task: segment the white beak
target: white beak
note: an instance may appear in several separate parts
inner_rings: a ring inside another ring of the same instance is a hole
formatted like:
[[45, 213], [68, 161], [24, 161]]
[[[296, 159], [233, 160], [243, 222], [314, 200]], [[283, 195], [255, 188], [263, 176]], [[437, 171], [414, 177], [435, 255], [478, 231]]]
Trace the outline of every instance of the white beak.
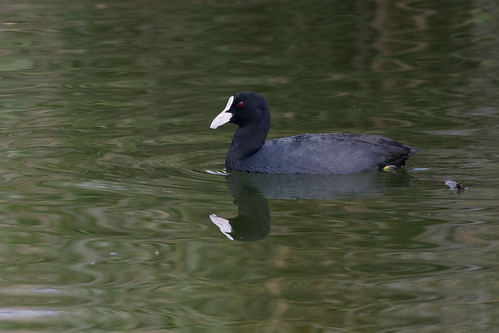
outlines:
[[231, 96], [228, 101], [226, 106], [222, 112], [213, 120], [210, 126], [211, 129], [215, 129], [220, 126], [230, 121], [230, 120], [233, 115], [232, 113], [227, 112], [231, 107], [234, 100], [234, 96]]
[[231, 240], [233, 240], [233, 237], [229, 234], [232, 232], [232, 228], [229, 222], [229, 220], [219, 217], [214, 214], [209, 215], [209, 216], [213, 223], [218, 226], [221, 232], [225, 235]]

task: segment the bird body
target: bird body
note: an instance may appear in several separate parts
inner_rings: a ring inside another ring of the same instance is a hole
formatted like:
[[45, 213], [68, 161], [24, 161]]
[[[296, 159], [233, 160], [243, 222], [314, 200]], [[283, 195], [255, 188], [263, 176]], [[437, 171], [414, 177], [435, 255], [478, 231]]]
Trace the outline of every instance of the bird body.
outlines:
[[291, 174], [348, 174], [366, 171], [372, 171], [403, 166], [408, 157], [419, 150], [391, 139], [377, 135], [348, 134], [340, 133], [314, 134], [305, 134], [274, 139], [265, 141], [270, 125], [270, 112], [266, 99], [256, 93], [244, 92], [230, 97], [226, 107], [213, 121], [210, 127], [214, 129], [229, 121], [239, 126], [235, 133], [225, 161], [226, 169], [262, 173]]

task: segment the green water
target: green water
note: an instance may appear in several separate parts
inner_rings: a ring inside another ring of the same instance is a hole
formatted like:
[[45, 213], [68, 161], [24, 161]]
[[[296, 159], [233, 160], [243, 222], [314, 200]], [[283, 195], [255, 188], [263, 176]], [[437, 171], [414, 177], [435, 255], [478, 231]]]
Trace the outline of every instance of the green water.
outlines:
[[[0, 331], [13, 332], [495, 332], [499, 324], [499, 285], [497, 278], [499, 252], [498, 195], [499, 137], [499, 4], [493, 1], [179, 1], [27, 1], [0, 4], [0, 175]], [[268, 97], [273, 119], [270, 138], [316, 131], [382, 134], [421, 149], [402, 170], [392, 173], [320, 178], [226, 175], [223, 163], [234, 129], [230, 124], [210, 131], [209, 122], [222, 110], [230, 94], [249, 89]], [[237, 234], [232, 241], [211, 221], [210, 214], [231, 221]], [[461, 194], [451, 190], [444, 182], [448, 179], [461, 182], [469, 188]]]

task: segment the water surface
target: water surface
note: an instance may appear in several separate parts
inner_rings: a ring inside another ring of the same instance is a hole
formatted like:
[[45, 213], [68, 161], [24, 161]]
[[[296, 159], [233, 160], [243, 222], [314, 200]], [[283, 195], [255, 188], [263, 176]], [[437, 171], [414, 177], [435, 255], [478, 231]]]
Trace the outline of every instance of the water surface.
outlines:
[[[498, 129], [499, 6], [491, 1], [398, 1], [229, 2], [71, 1], [51, 0], [42, 4], [34, 1], [2, 5], [0, 80], [1, 171], [0, 329], [14, 332], [493, 332], [499, 323], [497, 269], [499, 241], [497, 180], [499, 176]], [[257, 91], [267, 97], [274, 118], [269, 138], [310, 132], [340, 132], [381, 134], [420, 148], [403, 171], [322, 178], [238, 175], [225, 173], [223, 162], [234, 128], [227, 124], [213, 132], [208, 126], [233, 93], [243, 90]], [[210, 219], [211, 214], [235, 224], [240, 232], [231, 239]], [[461, 194], [444, 184], [448, 179], [464, 183], [468, 189]]]

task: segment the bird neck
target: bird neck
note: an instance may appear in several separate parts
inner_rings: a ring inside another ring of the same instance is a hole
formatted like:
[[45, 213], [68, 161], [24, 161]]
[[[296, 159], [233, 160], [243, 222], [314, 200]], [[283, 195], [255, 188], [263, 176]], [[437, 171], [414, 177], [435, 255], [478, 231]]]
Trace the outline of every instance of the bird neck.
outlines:
[[264, 126], [263, 128], [260, 126], [247, 126], [243, 127], [239, 127], [236, 131], [233, 137], [227, 156], [227, 160], [236, 161], [245, 158], [254, 154], [264, 145], [265, 141], [268, 131], [268, 127]]

